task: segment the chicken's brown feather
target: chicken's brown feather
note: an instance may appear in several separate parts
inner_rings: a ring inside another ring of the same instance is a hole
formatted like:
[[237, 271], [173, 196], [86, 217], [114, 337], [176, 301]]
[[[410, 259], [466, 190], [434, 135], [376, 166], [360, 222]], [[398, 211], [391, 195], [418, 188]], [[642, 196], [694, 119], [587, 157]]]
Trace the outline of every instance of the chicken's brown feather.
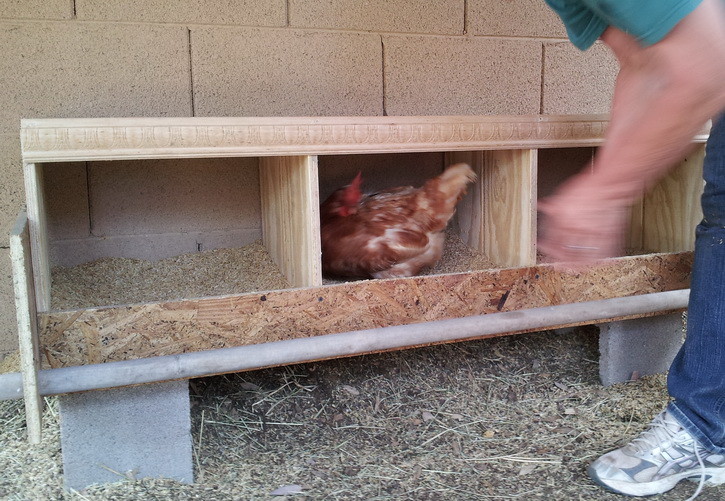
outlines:
[[410, 276], [419, 272], [422, 267], [435, 265], [442, 252], [443, 239], [441, 233], [454, 213], [456, 204], [464, 192], [467, 184], [475, 179], [473, 172], [467, 164], [457, 164], [448, 168], [441, 175], [427, 181], [422, 188], [400, 187], [362, 196], [355, 207], [350, 207], [349, 200], [350, 185], [335, 192], [320, 206], [323, 272], [334, 275], [367, 277]]

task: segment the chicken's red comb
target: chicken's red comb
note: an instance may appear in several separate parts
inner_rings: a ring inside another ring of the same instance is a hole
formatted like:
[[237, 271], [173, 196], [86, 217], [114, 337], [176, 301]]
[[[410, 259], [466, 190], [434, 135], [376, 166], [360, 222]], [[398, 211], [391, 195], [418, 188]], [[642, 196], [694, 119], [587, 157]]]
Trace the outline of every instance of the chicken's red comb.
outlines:
[[362, 194], [360, 189], [361, 181], [361, 172], [359, 171], [358, 173], [348, 186], [345, 189], [345, 193], [344, 200], [347, 205], [355, 205], [359, 202], [362, 197]]
[[360, 170], [352, 181], [349, 186], [355, 189], [359, 190], [361, 183], [361, 172]]

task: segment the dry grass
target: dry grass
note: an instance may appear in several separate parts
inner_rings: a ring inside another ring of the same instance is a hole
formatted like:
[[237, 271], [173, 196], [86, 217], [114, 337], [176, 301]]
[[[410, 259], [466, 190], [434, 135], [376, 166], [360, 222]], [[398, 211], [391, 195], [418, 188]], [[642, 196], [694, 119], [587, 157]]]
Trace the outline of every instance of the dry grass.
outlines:
[[[189, 486], [166, 480], [140, 480], [90, 488], [81, 493], [63, 494], [58, 426], [53, 398], [46, 412], [45, 439], [37, 449], [25, 445], [22, 412], [19, 402], [0, 402], [0, 498], [14, 500], [136, 500], [175, 499], [233, 500], [246, 499], [373, 500], [476, 500], [499, 499], [619, 500], [624, 498], [600, 490], [586, 478], [585, 466], [598, 455], [641, 430], [667, 401], [663, 375], [602, 389], [597, 379], [597, 329], [583, 328], [570, 333], [544, 332], [263, 370], [191, 381], [194, 453], [197, 483]], [[684, 499], [694, 491], [695, 485], [686, 481], [671, 492], [651, 500]], [[725, 487], [707, 488], [699, 499], [713, 501], [725, 498]], [[277, 488], [293, 486], [301, 493], [282, 496], [270, 496]]]

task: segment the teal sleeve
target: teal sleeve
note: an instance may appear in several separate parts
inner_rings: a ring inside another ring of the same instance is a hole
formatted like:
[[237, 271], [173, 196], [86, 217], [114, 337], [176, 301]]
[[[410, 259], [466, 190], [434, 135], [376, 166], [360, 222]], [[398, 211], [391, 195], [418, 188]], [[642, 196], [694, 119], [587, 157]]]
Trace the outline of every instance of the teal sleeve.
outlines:
[[632, 35], [646, 47], [661, 40], [673, 29], [675, 25], [695, 9], [703, 0], [545, 0], [550, 7], [560, 16], [566, 27], [568, 35], [573, 44], [583, 51], [589, 48], [601, 35], [608, 26], [613, 26]]

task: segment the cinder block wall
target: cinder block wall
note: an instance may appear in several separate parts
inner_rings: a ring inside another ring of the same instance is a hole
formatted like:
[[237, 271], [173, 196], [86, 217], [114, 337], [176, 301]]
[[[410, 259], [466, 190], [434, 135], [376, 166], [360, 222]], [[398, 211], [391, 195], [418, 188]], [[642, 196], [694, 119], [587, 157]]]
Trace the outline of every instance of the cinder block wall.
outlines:
[[[193, 0], [146, 1], [142, 0], [0, 0], [0, 86], [1, 90], [0, 123], [0, 358], [17, 348], [7, 233], [24, 202], [18, 131], [20, 118], [131, 116], [433, 115], [594, 113], [607, 112], [616, 71], [615, 60], [601, 44], [582, 55], [567, 42], [561, 24], [541, 0], [335, 0], [230, 0], [222, 3]], [[94, 166], [72, 165], [54, 175], [55, 201], [61, 215], [88, 212], [86, 182]], [[222, 165], [205, 184], [207, 191], [228, 182], [229, 169]], [[233, 209], [239, 200], [230, 189], [222, 205]], [[122, 231], [122, 222], [110, 220], [109, 232]], [[89, 230], [70, 225], [66, 231], [82, 233]], [[184, 205], [183, 199], [169, 202]], [[250, 180], [239, 178], [240, 186]]]

